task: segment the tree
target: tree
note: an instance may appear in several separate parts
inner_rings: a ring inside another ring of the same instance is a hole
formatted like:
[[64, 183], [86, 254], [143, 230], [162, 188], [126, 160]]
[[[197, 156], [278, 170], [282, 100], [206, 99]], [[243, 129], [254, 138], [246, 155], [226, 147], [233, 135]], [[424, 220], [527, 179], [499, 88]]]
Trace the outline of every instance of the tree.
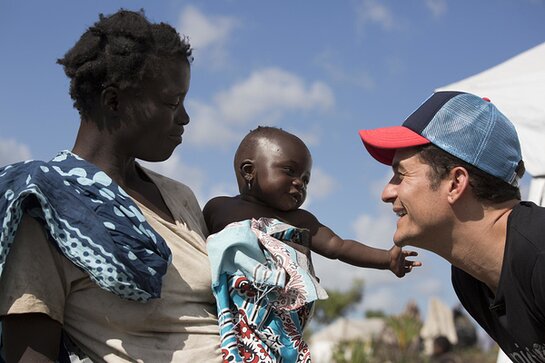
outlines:
[[384, 318], [386, 317], [386, 313], [382, 310], [378, 309], [376, 310], [367, 310], [365, 314], [365, 317], [368, 318]]

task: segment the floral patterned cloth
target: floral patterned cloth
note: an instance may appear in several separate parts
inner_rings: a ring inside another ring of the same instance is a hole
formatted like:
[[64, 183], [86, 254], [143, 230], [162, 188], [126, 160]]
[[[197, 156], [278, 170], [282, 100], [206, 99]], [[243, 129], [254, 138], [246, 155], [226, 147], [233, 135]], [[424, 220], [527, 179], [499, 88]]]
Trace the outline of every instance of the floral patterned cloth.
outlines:
[[206, 242], [212, 270], [212, 289], [217, 301], [222, 353], [224, 362], [310, 362], [310, 351], [303, 339], [303, 330], [311, 315], [314, 301], [327, 298], [327, 294], [318, 283], [313, 273], [310, 256], [289, 245], [303, 243], [309, 231], [298, 229], [275, 219], [261, 218], [232, 223], [219, 232], [210, 236]]

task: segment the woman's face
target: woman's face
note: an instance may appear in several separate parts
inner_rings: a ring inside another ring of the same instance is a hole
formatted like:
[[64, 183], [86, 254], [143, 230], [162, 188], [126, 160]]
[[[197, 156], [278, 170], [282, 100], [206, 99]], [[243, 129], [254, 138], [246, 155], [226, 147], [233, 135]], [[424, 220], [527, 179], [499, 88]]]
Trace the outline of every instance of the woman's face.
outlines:
[[127, 106], [121, 121], [123, 130], [119, 141], [130, 156], [147, 161], [164, 161], [170, 157], [177, 145], [181, 143], [185, 125], [189, 124], [189, 117], [184, 106], [184, 101], [189, 89], [190, 81], [190, 67], [186, 60], [162, 60], [163, 65], [155, 77], [145, 77], [137, 89], [129, 90], [125, 96]]

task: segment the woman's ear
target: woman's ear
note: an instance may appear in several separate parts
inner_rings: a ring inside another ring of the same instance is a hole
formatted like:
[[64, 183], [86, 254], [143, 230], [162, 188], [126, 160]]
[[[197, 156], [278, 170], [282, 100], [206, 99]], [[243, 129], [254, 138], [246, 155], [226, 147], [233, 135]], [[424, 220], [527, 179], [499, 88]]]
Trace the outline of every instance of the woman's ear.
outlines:
[[100, 98], [101, 105], [105, 112], [110, 112], [117, 113], [119, 109], [119, 104], [120, 100], [119, 93], [119, 89], [113, 86], [109, 86], [104, 89], [101, 93], [101, 100]]
[[111, 131], [118, 129], [121, 125], [121, 121], [123, 118], [123, 113], [127, 111], [123, 109], [127, 107], [122, 103], [128, 98], [121, 91], [120, 89], [115, 86], [108, 86], [100, 93], [99, 107], [95, 116], [96, 120], [100, 128], [105, 128]]
[[463, 167], [459, 166], [453, 168], [449, 173], [449, 177], [448, 188], [449, 186], [448, 195], [448, 201], [452, 204], [461, 198], [461, 197], [470, 186], [468, 170]]

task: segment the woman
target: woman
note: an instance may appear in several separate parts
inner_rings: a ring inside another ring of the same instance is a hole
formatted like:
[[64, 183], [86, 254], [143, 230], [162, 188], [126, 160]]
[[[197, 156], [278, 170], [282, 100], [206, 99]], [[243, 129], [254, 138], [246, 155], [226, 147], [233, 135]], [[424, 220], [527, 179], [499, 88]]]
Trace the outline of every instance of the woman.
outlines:
[[189, 44], [169, 24], [151, 24], [141, 12], [121, 10], [110, 16], [102, 16], [58, 62], [71, 80], [70, 93], [81, 116], [79, 131], [72, 151], [64, 151], [48, 162], [19, 163], [0, 170], [0, 183], [5, 215], [0, 266], [5, 262], [0, 281], [0, 313], [2, 317], [4, 353], [7, 361], [43, 359], [55, 360], [67, 350], [95, 361], [197, 362], [220, 361], [219, 340], [215, 304], [210, 288], [209, 268], [204, 242], [207, 232], [199, 206], [191, 190], [184, 185], [143, 168], [134, 160], [161, 161], [168, 159], [181, 140], [189, 118], [183, 103], [189, 88], [191, 51]]

